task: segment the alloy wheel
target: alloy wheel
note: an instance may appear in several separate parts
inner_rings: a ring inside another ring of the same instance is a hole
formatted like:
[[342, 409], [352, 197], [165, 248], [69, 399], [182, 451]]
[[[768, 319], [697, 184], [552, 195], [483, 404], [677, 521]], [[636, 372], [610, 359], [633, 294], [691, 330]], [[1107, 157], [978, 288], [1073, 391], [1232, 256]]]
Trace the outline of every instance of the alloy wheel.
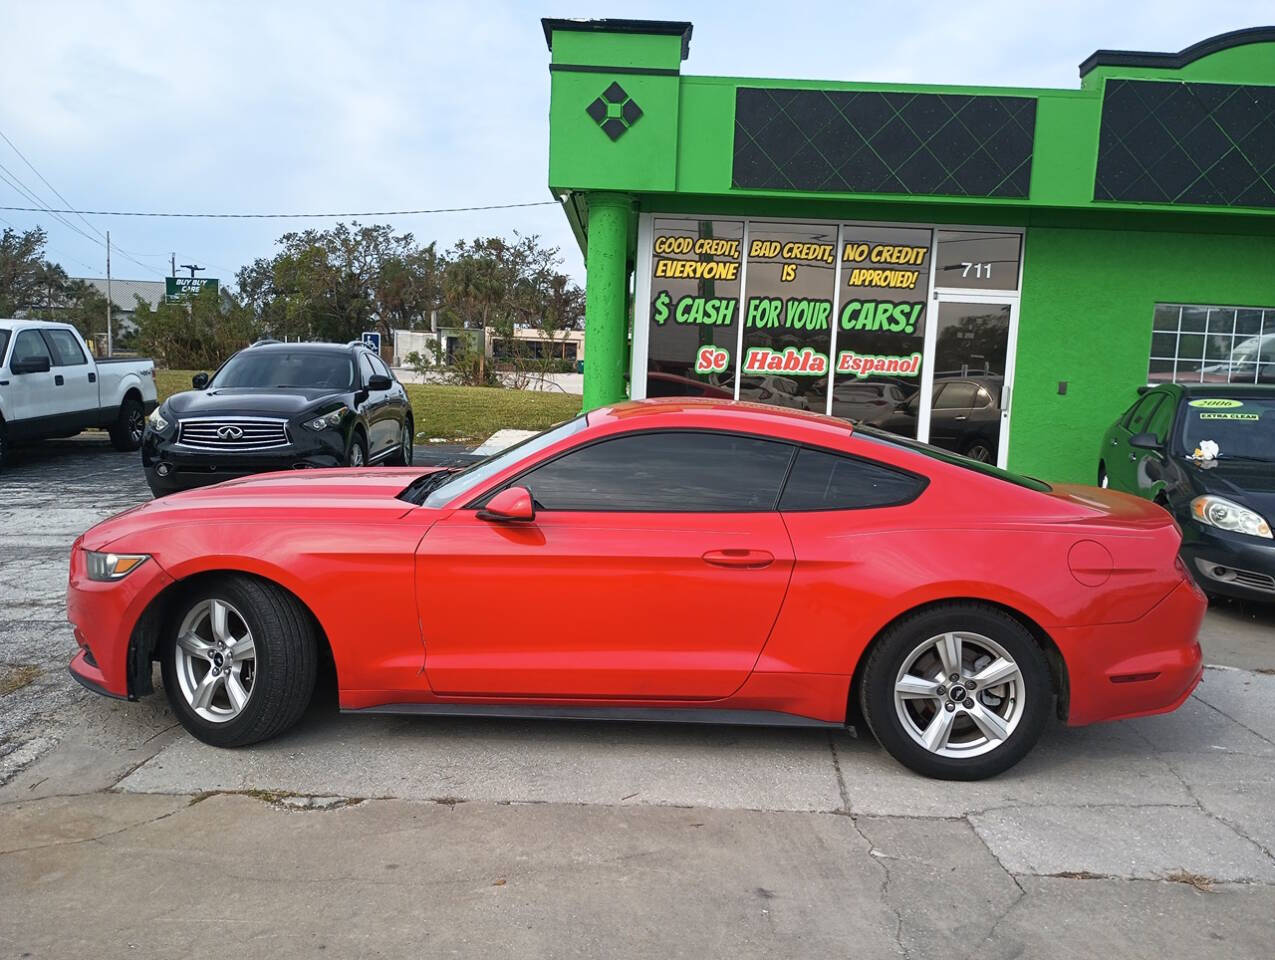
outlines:
[[362, 467], [364, 464], [364, 455], [362, 446], [356, 441], [351, 448], [349, 459], [351, 467]]
[[988, 754], [1010, 738], [1024, 715], [1026, 686], [1020, 667], [1004, 647], [988, 637], [972, 632], [953, 631], [934, 636], [917, 645], [905, 659], [894, 681], [895, 710], [907, 735], [931, 754], [952, 758], [968, 758]]
[[145, 422], [145, 416], [141, 408], [135, 408], [130, 412], [128, 420], [128, 428], [130, 437], [133, 443], [140, 444], [144, 434]]
[[402, 458], [404, 466], [412, 466], [414, 451], [413, 447], [414, 443], [413, 427], [410, 421], [405, 421], [403, 426], [402, 447]]
[[191, 608], [181, 622], [176, 640], [175, 661], [177, 681], [186, 703], [203, 719], [215, 723], [229, 722], [240, 715], [251, 697], [257, 672], [257, 657], [253, 636], [241, 613], [231, 603], [218, 599], [205, 599]]

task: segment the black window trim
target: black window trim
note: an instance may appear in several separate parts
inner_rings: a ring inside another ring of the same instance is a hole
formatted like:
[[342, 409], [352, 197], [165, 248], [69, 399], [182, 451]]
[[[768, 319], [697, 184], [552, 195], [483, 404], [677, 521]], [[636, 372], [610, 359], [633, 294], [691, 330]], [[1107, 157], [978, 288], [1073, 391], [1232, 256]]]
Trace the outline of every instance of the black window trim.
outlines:
[[673, 434], [708, 434], [718, 436], [735, 436], [787, 446], [791, 451], [775, 497], [770, 507], [742, 510], [729, 510], [715, 511], [674, 509], [662, 510], [615, 509], [607, 510], [545, 509], [545, 513], [600, 513], [647, 514], [658, 513], [681, 514], [745, 514], [776, 513], [794, 461], [801, 444], [793, 441], [741, 430], [725, 430], [695, 427], [660, 427], [610, 433], [573, 446], [522, 471], [459, 508], [464, 510], [481, 509], [491, 497], [509, 487], [519, 485], [519, 481], [531, 473], [568, 455], [605, 442], [635, 436]]
[[[678, 433], [705, 434], [735, 436], [788, 446], [792, 451], [771, 507], [746, 510], [640, 510], [636, 509], [590, 510], [559, 509], [543, 511], [549, 513], [598, 513], [649, 514], [653, 513], [686, 514], [698, 513], [729, 514], [787, 513], [794, 514], [840, 512], [894, 508], [915, 502], [928, 487], [931, 481], [929, 477], [897, 466], [845, 451], [806, 442], [789, 440], [742, 430], [723, 430], [695, 427], [664, 427], [611, 433], [570, 447], [521, 471], [514, 476], [481, 494], [457, 509], [478, 511], [483, 508], [492, 497], [510, 487], [519, 485], [519, 481], [536, 470], [568, 455], [600, 443], [631, 436]], [[780, 511], [780, 506], [799, 453], [804, 449], [845, 458], [885, 470], [919, 482], [912, 497], [895, 502], [860, 506], [838, 506]]]

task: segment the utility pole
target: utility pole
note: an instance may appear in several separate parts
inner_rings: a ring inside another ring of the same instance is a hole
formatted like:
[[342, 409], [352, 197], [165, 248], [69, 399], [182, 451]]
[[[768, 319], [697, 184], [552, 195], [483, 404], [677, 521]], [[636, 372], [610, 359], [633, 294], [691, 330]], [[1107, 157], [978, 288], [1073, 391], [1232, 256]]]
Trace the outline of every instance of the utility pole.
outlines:
[[106, 270], [107, 292], [107, 314], [106, 319], [107, 347], [106, 352], [109, 359], [113, 354], [112, 304], [112, 293], [110, 248], [110, 234], [108, 229], [106, 233]]
[[[194, 291], [192, 283], [192, 290], [188, 291], [186, 299], [188, 310], [188, 320], [193, 327], [193, 297]], [[202, 271], [207, 268], [191, 263], [193, 264], [181, 264], [182, 268], [190, 270], [190, 277], [193, 281], [195, 278], [196, 271]], [[215, 317], [214, 315], [213, 323], [215, 328]]]
[[170, 275], [174, 277], [176, 276], [175, 252], [170, 253], [170, 260], [171, 268]]
[[[193, 264], [182, 264], [181, 267], [190, 271], [190, 278], [194, 280], [196, 272], [197, 271], [203, 272], [207, 268], [205, 267]], [[174, 269], [174, 276], [175, 274], [175, 267]]]

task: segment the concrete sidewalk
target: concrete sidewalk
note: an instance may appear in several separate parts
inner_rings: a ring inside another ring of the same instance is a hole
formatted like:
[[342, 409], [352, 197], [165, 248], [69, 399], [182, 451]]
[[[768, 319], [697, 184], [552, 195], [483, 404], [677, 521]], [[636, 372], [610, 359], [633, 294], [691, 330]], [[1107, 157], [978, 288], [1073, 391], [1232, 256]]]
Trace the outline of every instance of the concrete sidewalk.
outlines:
[[654, 725], [342, 716], [325, 700], [286, 736], [250, 749], [217, 752], [182, 733], [160, 696], [132, 704], [98, 698], [73, 685], [64, 668], [73, 646], [62, 608], [68, 545], [86, 525], [145, 496], [135, 458], [81, 445], [0, 475], [0, 522], [6, 550], [0, 561], [0, 679], [35, 677], [0, 700], [0, 957], [296, 956], [461, 957], [881, 957], [1252, 958], [1270, 955], [1275, 919], [1275, 611], [1238, 604], [1210, 610], [1202, 640], [1212, 666], [1197, 694], [1173, 715], [1075, 730], [1054, 725], [1030, 757], [1003, 777], [973, 785], [926, 781], [903, 770], [870, 741], [820, 731]]

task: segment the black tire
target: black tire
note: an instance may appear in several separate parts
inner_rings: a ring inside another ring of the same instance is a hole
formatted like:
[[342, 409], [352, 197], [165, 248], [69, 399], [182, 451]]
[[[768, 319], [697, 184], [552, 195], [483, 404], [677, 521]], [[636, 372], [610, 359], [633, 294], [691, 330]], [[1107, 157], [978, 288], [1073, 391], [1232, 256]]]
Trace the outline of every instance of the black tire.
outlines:
[[[971, 781], [994, 776], [1017, 764], [1037, 742], [1053, 709], [1054, 699], [1047, 660], [1033, 636], [1015, 619], [991, 607], [971, 602], [954, 602], [937, 605], [898, 621], [877, 638], [868, 656], [860, 687], [860, 704], [863, 717], [876, 739], [894, 758], [917, 773], [937, 779]], [[904, 726], [895, 703], [895, 681], [913, 651], [928, 640], [950, 632], [976, 633], [1000, 645], [1018, 666], [1023, 686], [1021, 713], [1009, 736], [988, 752], [969, 757], [952, 757], [936, 754], [917, 742]]]
[[109, 428], [110, 440], [115, 449], [122, 452], [136, 451], [141, 447], [145, 424], [145, 413], [141, 402], [135, 395], [128, 395], [123, 400], [115, 422]]
[[1100, 462], [1099, 467], [1097, 481], [1098, 486], [1105, 489], [1109, 487], [1109, 475], [1106, 467], [1105, 462]]
[[[309, 613], [294, 596], [272, 583], [247, 575], [227, 574], [204, 580], [182, 596], [166, 626], [159, 646], [164, 688], [171, 707], [186, 730], [202, 742], [219, 747], [240, 747], [272, 738], [297, 723], [309, 704], [314, 690], [318, 659], [318, 637]], [[234, 606], [252, 634], [256, 653], [254, 674], [249, 696], [238, 716], [221, 723], [202, 718], [185, 698], [178, 679], [176, 658], [178, 629], [187, 613], [207, 600], [221, 600]]]
[[351, 442], [346, 454], [346, 467], [362, 467], [367, 465], [367, 446], [366, 441], [360, 431], [356, 431], [353, 435]]
[[399, 449], [396, 453], [389, 457], [387, 462], [391, 465], [400, 466], [411, 466], [413, 461], [414, 422], [410, 416], [404, 421], [403, 434]]

